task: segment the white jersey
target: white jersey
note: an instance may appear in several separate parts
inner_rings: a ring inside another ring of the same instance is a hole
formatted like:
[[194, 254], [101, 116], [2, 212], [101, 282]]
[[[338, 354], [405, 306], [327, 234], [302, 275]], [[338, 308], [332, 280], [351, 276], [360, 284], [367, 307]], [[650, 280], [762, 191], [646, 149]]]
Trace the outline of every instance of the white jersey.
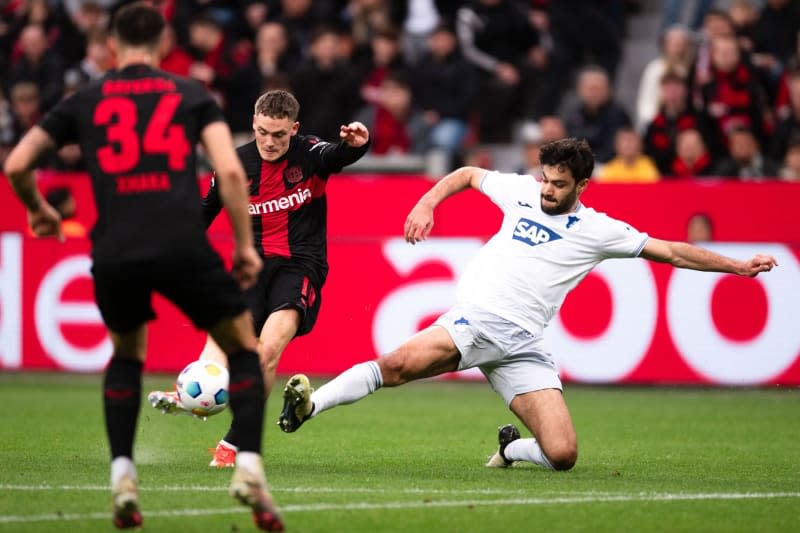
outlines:
[[554, 216], [542, 212], [540, 196], [541, 185], [533, 176], [487, 172], [481, 183], [481, 191], [500, 207], [504, 214], [501, 228], [472, 259], [458, 283], [456, 298], [458, 303], [474, 305], [512, 322], [534, 334], [539, 334], [557, 312], [568, 293], [601, 261], [608, 258], [638, 256], [649, 237], [620, 221], [579, 204], [576, 211]]

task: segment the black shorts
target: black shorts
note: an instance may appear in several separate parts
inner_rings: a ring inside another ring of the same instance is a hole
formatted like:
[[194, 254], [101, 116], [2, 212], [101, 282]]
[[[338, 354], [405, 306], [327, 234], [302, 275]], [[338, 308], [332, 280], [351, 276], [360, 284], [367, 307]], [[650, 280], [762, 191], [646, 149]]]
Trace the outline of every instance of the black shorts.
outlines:
[[305, 268], [288, 259], [276, 257], [264, 258], [264, 267], [255, 286], [245, 292], [247, 304], [253, 315], [256, 337], [260, 336], [261, 330], [270, 314], [283, 309], [294, 308], [300, 312], [301, 321], [296, 336], [304, 335], [310, 332], [316, 322], [321, 303], [320, 287], [312, 279], [312, 274]]
[[176, 251], [162, 258], [124, 263], [95, 259], [92, 269], [95, 288], [95, 298], [106, 326], [112, 331], [119, 334], [130, 332], [156, 316], [151, 305], [152, 292], [157, 292], [169, 300], [188, 316], [195, 326], [206, 331], [224, 319], [235, 317], [247, 309], [244, 295], [229, 273], [225, 269], [222, 261], [210, 245], [205, 244], [186, 251]]

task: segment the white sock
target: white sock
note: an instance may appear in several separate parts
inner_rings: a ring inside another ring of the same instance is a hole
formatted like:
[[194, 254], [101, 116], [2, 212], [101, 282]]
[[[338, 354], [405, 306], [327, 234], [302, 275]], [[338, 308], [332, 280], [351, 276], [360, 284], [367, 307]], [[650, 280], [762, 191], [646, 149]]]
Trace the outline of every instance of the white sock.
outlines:
[[236, 452], [238, 451], [238, 447], [230, 443], [223, 439], [221, 440], [220, 440], [218, 444], [223, 447], [233, 451]]
[[263, 464], [261, 455], [259, 453], [242, 451], [237, 453], [236, 460], [236, 467], [242, 467], [246, 470], [257, 474], [263, 472]]
[[504, 450], [503, 454], [507, 460], [514, 461], [526, 461], [534, 463], [544, 467], [550, 470], [555, 470], [543, 452], [540, 446], [535, 438], [520, 438], [508, 444]]
[[375, 360], [355, 365], [341, 374], [312, 393], [311, 397], [314, 407], [311, 417], [315, 416], [323, 411], [339, 405], [353, 403], [372, 393], [383, 385], [383, 381], [379, 366]]
[[135, 466], [131, 458], [123, 456], [121, 456], [112, 460], [111, 465], [111, 486], [114, 487], [124, 475], [125, 476], [129, 477], [136, 481], [137, 477]]

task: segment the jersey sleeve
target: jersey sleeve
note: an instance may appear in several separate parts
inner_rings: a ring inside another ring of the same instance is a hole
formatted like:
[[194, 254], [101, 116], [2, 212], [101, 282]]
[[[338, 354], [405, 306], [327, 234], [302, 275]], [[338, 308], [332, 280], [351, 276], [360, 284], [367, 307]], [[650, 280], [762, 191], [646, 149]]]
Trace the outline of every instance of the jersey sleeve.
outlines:
[[205, 227], [208, 228], [221, 210], [222, 204], [216, 182], [216, 175], [212, 173], [211, 184], [209, 189], [202, 201], [202, 214]]
[[[482, 180], [479, 189], [504, 211], [507, 205], [513, 205], [522, 197], [530, 197], [533, 188], [538, 188], [538, 182], [531, 176], [520, 175], [511, 173], [503, 173], [496, 171], [487, 171]], [[538, 199], [538, 190], [533, 193]]]
[[305, 139], [304, 147], [307, 151], [307, 154], [317, 162], [317, 165], [323, 174], [330, 174], [339, 172], [345, 167], [357, 161], [368, 152], [370, 145], [369, 140], [365, 145], [358, 147], [352, 147], [344, 141], [340, 141], [336, 143], [325, 142], [315, 137], [311, 136]]
[[199, 130], [201, 130], [210, 124], [221, 121], [225, 121], [224, 113], [212, 96], [203, 86], [198, 83], [193, 85], [192, 90], [196, 92], [197, 103], [195, 107], [198, 119]]
[[628, 224], [624, 222], [602, 215], [599, 233], [598, 243], [605, 258], [618, 258], [637, 257], [641, 252], [649, 238], [648, 234], [640, 232]]
[[68, 144], [78, 142], [78, 123], [76, 111], [80, 107], [77, 103], [78, 95], [74, 94], [69, 97], [62, 100], [51, 109], [38, 124], [48, 135], [58, 147]]

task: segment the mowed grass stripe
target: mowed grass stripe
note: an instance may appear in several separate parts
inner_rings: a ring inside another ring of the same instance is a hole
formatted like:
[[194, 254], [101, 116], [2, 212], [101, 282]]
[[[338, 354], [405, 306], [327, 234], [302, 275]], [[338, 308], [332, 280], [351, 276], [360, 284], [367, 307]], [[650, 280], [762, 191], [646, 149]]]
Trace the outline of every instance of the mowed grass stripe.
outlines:
[[[281, 513], [339, 511], [414, 509], [426, 508], [496, 506], [535, 506], [559, 504], [657, 502], [712, 500], [739, 500], [793, 498], [800, 498], [800, 492], [776, 492], [774, 493], [711, 493], [689, 494], [673, 493], [601, 495], [573, 497], [533, 498], [518, 498], [487, 500], [442, 500], [374, 503], [368, 502], [356, 502], [343, 504], [323, 503], [281, 506]], [[0, 515], [0, 523], [21, 523], [109, 519], [108, 512], [29, 515]], [[166, 510], [145, 512], [145, 517], [173, 517], [223, 515], [250, 511], [242, 506], [216, 509], [192, 509]]]

